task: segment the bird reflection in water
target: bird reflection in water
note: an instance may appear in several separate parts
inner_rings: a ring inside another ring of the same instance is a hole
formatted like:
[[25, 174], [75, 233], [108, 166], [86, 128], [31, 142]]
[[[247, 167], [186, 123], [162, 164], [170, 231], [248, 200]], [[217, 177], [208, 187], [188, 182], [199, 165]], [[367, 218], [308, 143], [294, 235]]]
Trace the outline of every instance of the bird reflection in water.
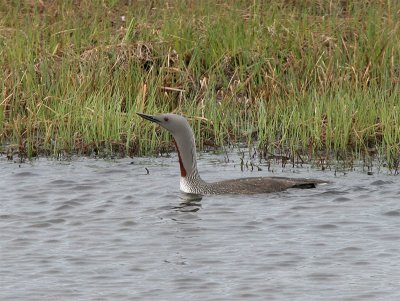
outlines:
[[200, 210], [201, 206], [202, 195], [198, 194], [181, 193], [179, 197], [182, 200], [179, 206], [174, 207], [174, 209], [183, 212], [196, 212]]

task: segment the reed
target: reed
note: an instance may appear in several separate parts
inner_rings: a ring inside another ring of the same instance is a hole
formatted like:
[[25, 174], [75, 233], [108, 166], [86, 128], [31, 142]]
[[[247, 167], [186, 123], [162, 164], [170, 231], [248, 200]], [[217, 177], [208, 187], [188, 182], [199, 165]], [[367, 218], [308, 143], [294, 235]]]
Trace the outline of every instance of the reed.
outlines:
[[312, 1], [262, 0], [206, 1], [118, 1], [112, 0], [78, 1], [39, 1], [18, 0], [0, 2], [0, 63], [3, 80], [0, 85], [0, 143], [4, 152], [13, 152], [24, 158], [40, 155], [57, 156], [65, 154], [100, 155], [140, 155], [171, 149], [168, 134], [139, 119], [134, 112], [177, 112], [188, 116], [195, 131], [199, 147], [240, 142], [255, 143], [270, 154], [299, 152], [311, 158], [334, 158], [339, 155], [360, 157], [380, 154], [391, 168], [399, 167], [400, 135], [400, 41], [400, 2], [395, 0], [375, 1]]

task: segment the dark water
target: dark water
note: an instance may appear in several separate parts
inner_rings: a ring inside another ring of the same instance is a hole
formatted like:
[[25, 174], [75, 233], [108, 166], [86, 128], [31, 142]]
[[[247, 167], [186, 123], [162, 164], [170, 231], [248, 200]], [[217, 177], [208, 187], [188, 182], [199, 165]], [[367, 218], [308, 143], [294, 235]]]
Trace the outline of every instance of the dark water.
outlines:
[[0, 300], [400, 300], [400, 176], [391, 176], [385, 171], [370, 176], [358, 170], [345, 174], [331, 171], [319, 171], [308, 167], [283, 169], [275, 165], [273, 175], [265, 166], [261, 172], [240, 171], [239, 165], [224, 162], [223, 156], [203, 155], [199, 163], [204, 178], [209, 180], [248, 176], [276, 175], [330, 179], [332, 184], [309, 190], [290, 190], [286, 192], [252, 196], [208, 196], [199, 201], [186, 202], [178, 187], [178, 167], [176, 158], [105, 160], [79, 159], [69, 162], [57, 162], [43, 159], [19, 166], [0, 157]]

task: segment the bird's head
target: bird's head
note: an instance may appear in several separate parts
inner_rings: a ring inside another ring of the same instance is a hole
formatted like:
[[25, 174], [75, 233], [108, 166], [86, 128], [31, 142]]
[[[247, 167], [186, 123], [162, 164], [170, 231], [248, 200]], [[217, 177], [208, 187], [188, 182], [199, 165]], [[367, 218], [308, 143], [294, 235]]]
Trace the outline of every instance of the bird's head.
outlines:
[[147, 120], [158, 124], [169, 131], [174, 137], [179, 137], [180, 134], [183, 133], [189, 129], [190, 129], [190, 127], [186, 119], [183, 117], [179, 115], [169, 113], [165, 114], [155, 115], [149, 115], [141, 113], [137, 113], [139, 116]]

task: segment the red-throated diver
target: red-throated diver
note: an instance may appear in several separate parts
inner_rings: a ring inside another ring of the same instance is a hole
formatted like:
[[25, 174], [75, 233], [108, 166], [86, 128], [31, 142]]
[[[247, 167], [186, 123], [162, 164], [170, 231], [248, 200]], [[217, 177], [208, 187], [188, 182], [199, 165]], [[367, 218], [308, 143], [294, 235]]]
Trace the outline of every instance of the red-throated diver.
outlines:
[[326, 183], [326, 181], [311, 179], [290, 178], [278, 177], [258, 177], [242, 178], [211, 183], [208, 183], [201, 179], [197, 169], [195, 139], [192, 130], [186, 119], [182, 116], [174, 114], [164, 114], [153, 116], [140, 113], [136, 113], [141, 117], [145, 119], [156, 123], [168, 130], [173, 136], [178, 155], [181, 175], [180, 180], [180, 190], [186, 193], [199, 194], [252, 194], [276, 192], [285, 190], [289, 188], [315, 188], [316, 184], [322, 183]]

